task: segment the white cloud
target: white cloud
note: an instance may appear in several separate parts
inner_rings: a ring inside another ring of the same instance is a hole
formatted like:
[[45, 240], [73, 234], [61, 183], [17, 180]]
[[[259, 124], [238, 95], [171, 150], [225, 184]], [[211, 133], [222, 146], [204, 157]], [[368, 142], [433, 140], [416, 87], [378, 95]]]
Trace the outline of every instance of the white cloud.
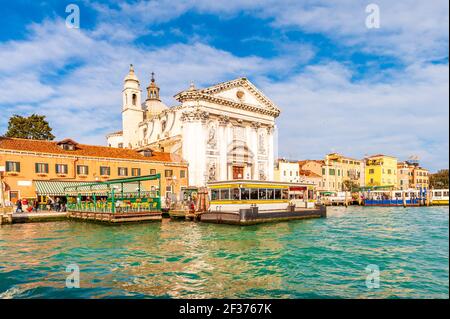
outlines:
[[383, 152], [406, 160], [409, 155], [416, 154], [421, 157], [423, 164], [433, 169], [448, 167], [449, 101], [449, 90], [448, 65], [414, 65], [407, 69], [398, 71], [388, 83], [351, 82], [351, 70], [337, 63], [309, 66], [304, 72], [282, 82], [275, 83], [268, 81], [261, 83], [266, 93], [282, 108], [282, 114], [278, 120], [280, 143], [279, 148], [280, 154], [295, 158], [315, 157], [322, 158], [325, 153], [336, 151], [359, 158], [365, 155]]
[[310, 33], [321, 33], [347, 46], [351, 50], [357, 49], [370, 53], [388, 55], [410, 62], [420, 60], [442, 59], [448, 56], [449, 20], [448, 16], [449, 6], [448, 1], [434, 0], [427, 1], [417, 0], [407, 0], [399, 1], [381, 0], [373, 1], [380, 9], [380, 19], [381, 23], [379, 29], [368, 29], [364, 23], [368, 14], [365, 10], [370, 1], [342, 0], [338, 1], [318, 0], [287, 0], [283, 1], [275, 0], [264, 0], [260, 1], [246, 0], [213, 1], [207, 0], [184, 0], [178, 1], [160, 0], [158, 1], [140, 1], [120, 4], [118, 9], [112, 9], [105, 5], [96, 5], [102, 17], [110, 22], [118, 20], [142, 31], [142, 26], [151, 25], [166, 22], [176, 18], [189, 11], [201, 13], [217, 14], [224, 18], [229, 18], [243, 12], [271, 20], [273, 26], [282, 29], [294, 28]]

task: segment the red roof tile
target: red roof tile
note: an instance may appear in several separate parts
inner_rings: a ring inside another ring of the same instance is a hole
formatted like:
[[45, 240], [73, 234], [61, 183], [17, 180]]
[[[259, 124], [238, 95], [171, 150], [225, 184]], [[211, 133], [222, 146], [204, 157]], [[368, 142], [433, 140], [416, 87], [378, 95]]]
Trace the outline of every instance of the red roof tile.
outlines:
[[[71, 156], [75, 156], [108, 158], [119, 159], [148, 161], [167, 162], [178, 163], [183, 162], [182, 158], [176, 155], [168, 153], [152, 151], [152, 156], [148, 157], [141, 154], [135, 150], [91, 145], [79, 144], [71, 140], [73, 142], [77, 144], [74, 150], [65, 150], [58, 145], [58, 142], [52, 141], [35, 140], [25, 139], [0, 137], [0, 149], [34, 152], [38, 153], [55, 154]], [[62, 141], [67, 141], [67, 139]]]

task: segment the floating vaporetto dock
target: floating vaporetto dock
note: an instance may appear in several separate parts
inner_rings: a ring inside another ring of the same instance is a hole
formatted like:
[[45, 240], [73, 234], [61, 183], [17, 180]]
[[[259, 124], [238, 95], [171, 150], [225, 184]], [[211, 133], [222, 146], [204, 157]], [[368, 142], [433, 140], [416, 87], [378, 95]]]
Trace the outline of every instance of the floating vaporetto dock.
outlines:
[[260, 212], [256, 206], [248, 209], [240, 209], [239, 212], [207, 212], [200, 215], [201, 222], [247, 225], [262, 223], [310, 218], [319, 218], [326, 217], [326, 206], [322, 205], [311, 209], [295, 209], [295, 207], [291, 206], [292, 208], [285, 211], [264, 211]]
[[116, 179], [103, 182], [88, 183], [74, 186], [69, 186], [65, 188], [66, 195], [70, 200], [67, 205], [67, 216], [72, 219], [114, 224], [134, 222], [154, 221], [158, 221], [162, 219], [160, 192], [160, 174], [149, 175], [124, 179]]
[[308, 218], [317, 218], [326, 217], [326, 207], [322, 205], [316, 205], [316, 201], [314, 189], [314, 185], [307, 183], [291, 183], [260, 181], [239, 180], [231, 181], [209, 183], [208, 186], [210, 202], [207, 209], [200, 214], [200, 221], [214, 223], [222, 223], [243, 225]]

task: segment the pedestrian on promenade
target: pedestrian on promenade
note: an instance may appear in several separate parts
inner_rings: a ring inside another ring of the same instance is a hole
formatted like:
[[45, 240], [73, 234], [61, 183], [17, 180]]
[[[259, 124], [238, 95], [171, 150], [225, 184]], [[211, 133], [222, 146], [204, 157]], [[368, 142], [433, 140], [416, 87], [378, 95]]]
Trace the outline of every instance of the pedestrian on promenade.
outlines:
[[22, 202], [20, 198], [17, 202], [16, 214], [17, 213], [21, 213], [22, 211]]
[[49, 198], [48, 198], [46, 207], [49, 212], [52, 208], [52, 200]]

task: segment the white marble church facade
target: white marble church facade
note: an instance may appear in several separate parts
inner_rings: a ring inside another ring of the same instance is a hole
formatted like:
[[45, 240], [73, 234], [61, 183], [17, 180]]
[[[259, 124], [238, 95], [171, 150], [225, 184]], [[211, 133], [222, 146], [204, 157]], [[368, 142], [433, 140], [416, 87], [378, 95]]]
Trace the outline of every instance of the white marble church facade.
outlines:
[[273, 180], [275, 119], [281, 114], [279, 108], [265, 96], [246, 78], [239, 78], [202, 89], [197, 89], [191, 84], [190, 88], [175, 95], [176, 100], [180, 103], [178, 106], [168, 107], [162, 103], [159, 97], [159, 89], [153, 77], [147, 89], [147, 99], [141, 104], [141, 91], [139, 82], [131, 65], [130, 70], [124, 81], [122, 117], [123, 131], [107, 135], [108, 144], [112, 147], [126, 147], [136, 149], [149, 149], [169, 152], [180, 156], [189, 163], [189, 184], [193, 186], [203, 186], [209, 181], [219, 181], [237, 179], [262, 180]]

